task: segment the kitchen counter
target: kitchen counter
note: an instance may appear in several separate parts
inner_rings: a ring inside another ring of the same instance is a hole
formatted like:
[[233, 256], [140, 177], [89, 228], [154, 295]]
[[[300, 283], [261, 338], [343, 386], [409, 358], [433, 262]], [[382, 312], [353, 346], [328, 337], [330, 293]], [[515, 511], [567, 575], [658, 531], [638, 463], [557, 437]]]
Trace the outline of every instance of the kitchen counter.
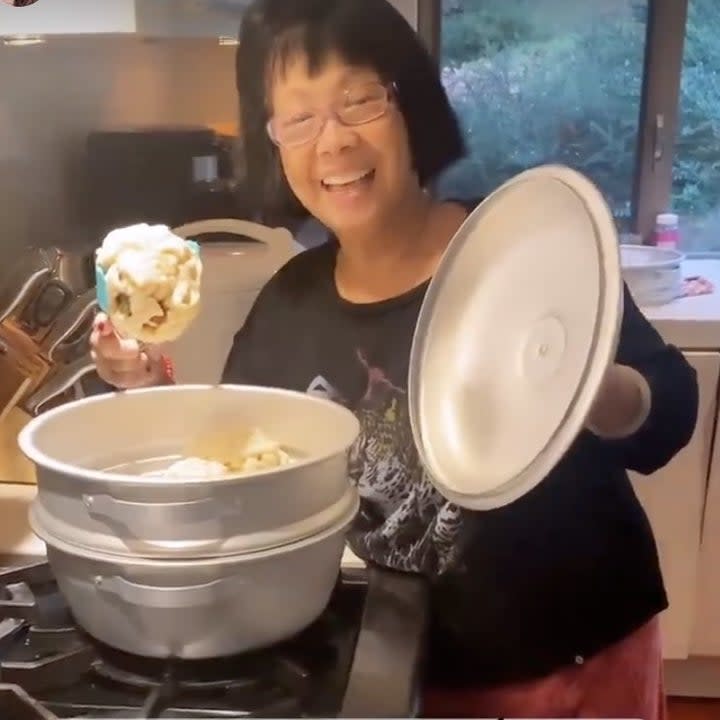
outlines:
[[688, 260], [683, 263], [683, 273], [685, 277], [700, 275], [713, 283], [715, 290], [712, 294], [682, 298], [665, 305], [640, 308], [645, 315], [659, 331], [665, 340], [685, 350], [715, 350], [720, 348], [720, 260], [707, 259]]
[[34, 534], [29, 525], [28, 514], [29, 507], [36, 494], [36, 489], [34, 485], [0, 483], [0, 554], [45, 555], [45, 544]]

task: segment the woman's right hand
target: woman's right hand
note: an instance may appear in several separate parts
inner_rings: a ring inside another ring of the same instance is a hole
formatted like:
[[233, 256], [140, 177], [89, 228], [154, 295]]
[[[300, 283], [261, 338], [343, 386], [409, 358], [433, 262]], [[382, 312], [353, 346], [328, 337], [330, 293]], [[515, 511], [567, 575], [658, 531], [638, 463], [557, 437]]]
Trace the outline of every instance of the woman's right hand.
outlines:
[[91, 354], [96, 366], [97, 372], [101, 379], [119, 389], [130, 389], [165, 384], [167, 380], [164, 363], [160, 351], [157, 347], [145, 345], [142, 348], [136, 340], [119, 337], [106, 314], [99, 312], [95, 319], [93, 330], [90, 337]]

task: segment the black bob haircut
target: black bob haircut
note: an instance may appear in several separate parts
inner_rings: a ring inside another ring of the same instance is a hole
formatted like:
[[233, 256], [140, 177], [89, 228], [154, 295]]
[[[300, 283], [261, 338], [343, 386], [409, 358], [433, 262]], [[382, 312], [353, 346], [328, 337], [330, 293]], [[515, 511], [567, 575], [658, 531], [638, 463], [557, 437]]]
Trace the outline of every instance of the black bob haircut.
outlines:
[[458, 122], [441, 81], [437, 65], [417, 34], [397, 9], [386, 0], [255, 0], [243, 15], [236, 58], [236, 80], [240, 103], [241, 130], [249, 190], [256, 197], [250, 198], [252, 206], [265, 218], [289, 215], [299, 217], [307, 215], [288, 187], [281, 168], [277, 149], [266, 134], [268, 80], [271, 70], [298, 52], [306, 54], [311, 74], [320, 71], [329, 54], [335, 52], [351, 65], [375, 70], [384, 82], [396, 84], [396, 99], [408, 130], [411, 156], [421, 185], [426, 186], [464, 154], [465, 148]]

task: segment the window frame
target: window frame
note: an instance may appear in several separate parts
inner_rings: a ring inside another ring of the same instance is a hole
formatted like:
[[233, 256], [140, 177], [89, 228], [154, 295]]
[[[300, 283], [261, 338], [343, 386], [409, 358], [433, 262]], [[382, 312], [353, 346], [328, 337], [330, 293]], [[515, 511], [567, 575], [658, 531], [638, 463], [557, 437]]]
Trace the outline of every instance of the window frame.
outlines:
[[[650, 0], [649, 7], [643, 82], [633, 198], [633, 230], [647, 240], [651, 235], [657, 214], [670, 209], [675, 140], [678, 127], [681, 79], [688, 4], [688, 0]], [[679, 26], [683, 32], [676, 31]]]
[[440, 64], [442, 23], [442, 0], [416, 0], [417, 4], [417, 32], [438, 64]]
[[[634, 179], [631, 195], [632, 210], [630, 232], [641, 235], [645, 242], [649, 242], [654, 227], [656, 214], [669, 210], [672, 193], [672, 180], [675, 140], [678, 127], [681, 79], [685, 33], [689, 0], [648, 0], [648, 16], [638, 131]], [[418, 32], [440, 64], [442, 22], [442, 0], [418, 0]]]

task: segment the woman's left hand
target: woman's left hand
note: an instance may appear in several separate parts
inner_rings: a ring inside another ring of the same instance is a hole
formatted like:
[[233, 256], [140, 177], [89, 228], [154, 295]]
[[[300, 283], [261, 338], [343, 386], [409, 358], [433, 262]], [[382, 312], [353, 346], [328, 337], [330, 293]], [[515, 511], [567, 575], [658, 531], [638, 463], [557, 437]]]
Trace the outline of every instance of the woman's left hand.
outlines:
[[636, 369], [615, 363], [608, 369], [597, 397], [586, 421], [586, 427], [600, 437], [616, 439], [627, 437], [636, 432], [648, 418], [651, 402], [651, 393], [647, 381]]

